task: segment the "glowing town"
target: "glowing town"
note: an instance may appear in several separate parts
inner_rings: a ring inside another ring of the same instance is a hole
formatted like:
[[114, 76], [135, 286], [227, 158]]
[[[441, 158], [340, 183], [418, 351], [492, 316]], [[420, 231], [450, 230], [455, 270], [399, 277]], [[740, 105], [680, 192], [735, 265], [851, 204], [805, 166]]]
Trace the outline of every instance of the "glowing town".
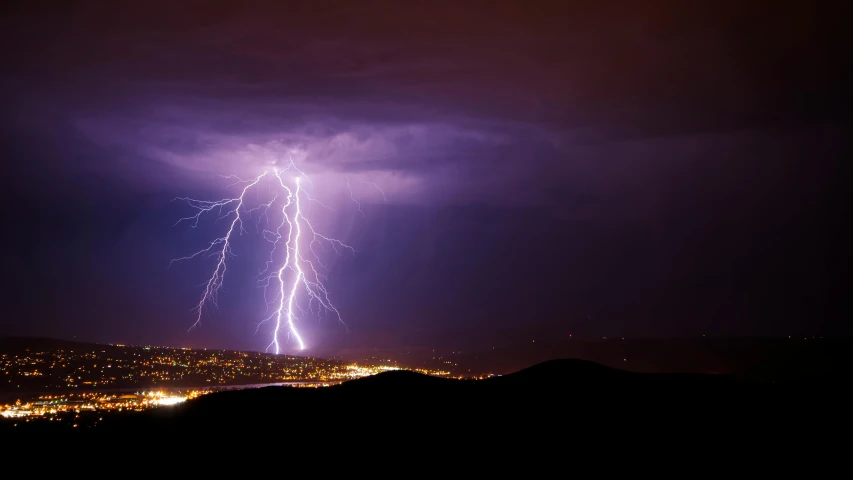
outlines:
[[[400, 368], [391, 362], [362, 365], [349, 362], [263, 353], [145, 346], [65, 344], [23, 347], [18, 351], [0, 352], [0, 414], [7, 419], [25, 422], [36, 419], [63, 419], [73, 423], [83, 415], [89, 415], [89, 426], [96, 424], [97, 412], [142, 410], [154, 407], [173, 405], [217, 390], [276, 385], [303, 387], [321, 387]], [[411, 369], [430, 375], [450, 377], [449, 371]]]

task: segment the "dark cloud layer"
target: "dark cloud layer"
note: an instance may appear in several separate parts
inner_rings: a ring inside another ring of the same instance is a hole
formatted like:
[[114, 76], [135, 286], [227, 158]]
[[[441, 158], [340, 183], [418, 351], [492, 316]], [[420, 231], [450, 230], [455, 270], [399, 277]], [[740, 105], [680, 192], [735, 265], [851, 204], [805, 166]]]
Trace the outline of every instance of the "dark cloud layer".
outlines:
[[[307, 327], [319, 344], [341, 349], [408, 344], [446, 332], [507, 329], [538, 324], [593, 335], [663, 335], [845, 330], [838, 280], [850, 264], [839, 225], [846, 212], [839, 173], [849, 127], [851, 77], [843, 22], [849, 8], [839, 4], [780, 5], [751, 2], [363, 2], [83, 2], [6, 4], [2, 22], [3, 55], [3, 148], [8, 181], [3, 193], [8, 220], [3, 251], [10, 281], [1, 331], [119, 340], [257, 347], [265, 344], [253, 336], [256, 292], [232, 281], [229, 299], [204, 330], [187, 337], [185, 321], [205, 266], [195, 264], [182, 273], [157, 269], [198, 244], [170, 226], [182, 212], [168, 201], [177, 195], [219, 196], [225, 185], [218, 175], [251, 173], [291, 154], [326, 183], [318, 192], [341, 212], [324, 220], [360, 247], [357, 259], [338, 262], [331, 278], [352, 333], [345, 336], [333, 325]], [[355, 216], [342, 189], [344, 176], [359, 179], [367, 217]], [[388, 194], [386, 202], [364, 181], [380, 184]]]

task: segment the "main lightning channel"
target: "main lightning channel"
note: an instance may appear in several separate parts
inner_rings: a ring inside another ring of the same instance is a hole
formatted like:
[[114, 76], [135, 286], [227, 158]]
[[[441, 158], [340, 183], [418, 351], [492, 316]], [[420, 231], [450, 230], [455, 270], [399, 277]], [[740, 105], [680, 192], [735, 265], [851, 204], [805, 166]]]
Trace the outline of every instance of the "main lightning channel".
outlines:
[[[191, 255], [174, 259], [173, 262], [192, 259], [205, 254], [217, 257], [217, 264], [203, 291], [201, 298], [195, 309], [197, 316], [190, 330], [200, 324], [203, 311], [208, 305], [216, 306], [216, 296], [224, 281], [228, 258], [231, 253], [231, 237], [238, 227], [241, 234], [245, 232], [241, 213], [250, 215], [261, 208], [265, 216], [275, 203], [280, 205], [281, 220], [275, 230], [263, 230], [263, 237], [272, 244], [269, 259], [260, 274], [270, 271], [282, 244], [284, 260], [262, 280], [262, 286], [269, 287], [274, 281], [278, 286], [275, 299], [267, 302], [268, 307], [274, 303], [273, 314], [259, 323], [258, 328], [268, 321], [274, 320], [272, 339], [266, 350], [273, 349], [277, 355], [282, 351], [278, 336], [284, 327], [301, 350], [307, 348], [295, 325], [299, 319], [295, 310], [306, 311], [299, 303], [300, 292], [307, 297], [307, 309], [313, 313], [314, 306], [333, 314], [340, 323], [344, 324], [341, 314], [330, 300], [329, 293], [322, 280], [323, 276], [315, 265], [325, 268], [313, 245], [327, 243], [338, 254], [341, 247], [355, 254], [355, 249], [341, 241], [318, 233], [303, 212], [301, 198], [317, 202], [302, 187], [301, 179], [313, 184], [308, 177], [291, 162], [286, 168], [267, 171], [248, 181], [232, 176], [225, 177], [239, 180], [234, 184], [246, 183], [238, 197], [213, 201], [206, 201], [180, 197], [196, 210], [196, 214], [178, 221], [192, 220], [194, 229], [204, 214], [215, 211], [220, 215], [219, 219], [234, 216], [227, 232], [209, 243], [207, 247]], [[244, 200], [248, 192], [266, 177], [274, 178], [274, 182], [281, 190], [268, 202], [248, 210], [244, 210]], [[293, 190], [287, 185], [283, 173], [293, 169], [296, 173]], [[307, 251], [303, 251], [301, 243], [307, 234], [309, 241]]]

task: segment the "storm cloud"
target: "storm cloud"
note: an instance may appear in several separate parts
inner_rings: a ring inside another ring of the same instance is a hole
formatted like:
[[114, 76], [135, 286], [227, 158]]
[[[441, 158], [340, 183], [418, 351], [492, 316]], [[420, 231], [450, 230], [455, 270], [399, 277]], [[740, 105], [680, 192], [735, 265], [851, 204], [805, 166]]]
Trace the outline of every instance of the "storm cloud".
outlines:
[[[2, 191], [21, 236], [8, 238], [7, 263], [18, 285], [5, 318], [27, 318], [4, 328], [44, 333], [60, 327], [19, 300], [61, 288], [53, 283], [34, 288], [52, 268], [46, 258], [64, 258], [81, 277], [79, 291], [63, 293], [82, 335], [177, 342], [197, 279], [152, 270], [193, 245], [170, 226], [180, 213], [170, 199], [185, 195], [218, 197], [230, 191], [227, 175], [246, 177], [292, 160], [315, 180], [317, 196], [336, 208], [325, 223], [359, 245], [359, 259], [338, 264], [334, 277], [355, 331], [409, 339], [413, 331], [506, 328], [542, 323], [566, 331], [672, 334], [706, 332], [777, 332], [810, 329], [798, 316], [818, 311], [815, 325], [833, 325], [837, 302], [817, 285], [840, 270], [837, 229], [840, 153], [849, 133], [850, 83], [842, 20], [847, 7], [814, 4], [765, 6], [755, 2], [419, 2], [149, 2], [68, 2], [43, 8], [35, 2], [10, 3], [0, 31], [5, 45], [2, 81], [4, 155], [10, 184]], [[237, 300], [221, 317], [228, 327], [197, 342], [258, 347], [237, 318], [258, 316]], [[133, 322], [86, 319], [119, 316], [138, 301], [138, 292], [158, 298]], [[772, 289], [790, 292], [786, 305], [763, 298], [767, 275], [776, 275]], [[363, 219], [354, 213], [350, 190], [369, 212]], [[121, 260], [129, 262], [126, 273], [109, 272]], [[527, 310], [512, 321], [506, 313], [522, 306]], [[76, 258], [62, 257], [63, 248], [80, 249]], [[526, 285], [513, 292], [507, 286], [521, 277]], [[155, 296], [157, 282], [172, 289]], [[104, 285], [109, 275], [126, 280]], [[79, 260], [99, 253], [103, 261]]]

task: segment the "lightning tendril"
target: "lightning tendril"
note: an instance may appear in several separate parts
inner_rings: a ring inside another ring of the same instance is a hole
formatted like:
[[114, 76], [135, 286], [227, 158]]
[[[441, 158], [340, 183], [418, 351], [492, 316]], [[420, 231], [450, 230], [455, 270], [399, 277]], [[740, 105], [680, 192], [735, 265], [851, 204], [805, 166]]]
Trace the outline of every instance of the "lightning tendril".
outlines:
[[[188, 330], [199, 326], [205, 309], [217, 306], [217, 295], [224, 282], [229, 257], [233, 256], [232, 241], [235, 231], [239, 234], [245, 233], [244, 220], [260, 210], [256, 225], [259, 230], [263, 218], [269, 225], [271, 215], [280, 214], [280, 220], [274, 230], [266, 228], [261, 231], [262, 237], [272, 245], [269, 257], [259, 275], [259, 283], [263, 288], [268, 313], [272, 308], [272, 313], [258, 324], [258, 328], [269, 321], [274, 324], [271, 341], [266, 348], [278, 354], [283, 350], [278, 337], [284, 328], [300, 350], [307, 348], [296, 326], [300, 318], [297, 314], [324, 311], [331, 314], [344, 326], [342, 315], [330, 300], [329, 292], [324, 284], [322, 271], [326, 269], [316, 249], [328, 246], [338, 255], [346, 251], [354, 255], [355, 249], [342, 241], [319, 233], [306, 216], [303, 207], [304, 200], [330, 208], [310, 195], [303, 186], [314, 182], [291, 162], [285, 168], [268, 170], [254, 178], [245, 180], [232, 175], [222, 177], [236, 181], [229, 186], [243, 185], [238, 197], [212, 201], [200, 200], [187, 197], [177, 197], [195, 210], [195, 214], [178, 220], [175, 225], [187, 221], [196, 229], [201, 218], [207, 214], [217, 215], [217, 220], [231, 218], [228, 230], [221, 236], [209, 242], [206, 247], [190, 255], [174, 259], [170, 263], [206, 256], [215, 257], [217, 262], [211, 275], [205, 284], [200, 299], [194, 308], [195, 320]], [[270, 183], [276, 192], [271, 200], [250, 209], [245, 208], [246, 195], [263, 182]], [[352, 200], [364, 216], [361, 205], [354, 197], [348, 176], [346, 182]], [[271, 286], [276, 286], [274, 298], [269, 299], [267, 292]], [[366, 182], [376, 187], [385, 199], [384, 192], [375, 184]], [[284, 175], [292, 170], [295, 176]]]

